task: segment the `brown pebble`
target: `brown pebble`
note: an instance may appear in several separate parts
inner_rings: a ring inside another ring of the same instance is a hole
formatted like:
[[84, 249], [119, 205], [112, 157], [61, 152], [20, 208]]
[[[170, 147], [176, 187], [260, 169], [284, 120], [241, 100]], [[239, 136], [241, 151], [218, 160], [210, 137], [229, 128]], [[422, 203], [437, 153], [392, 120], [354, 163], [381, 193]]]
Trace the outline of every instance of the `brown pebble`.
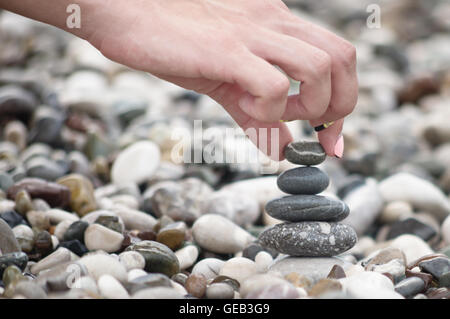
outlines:
[[338, 291], [342, 290], [342, 286], [340, 282], [334, 279], [321, 279], [308, 291], [308, 295], [311, 296], [318, 296], [327, 292], [334, 291]]
[[334, 279], [338, 279], [345, 278], [346, 276], [344, 269], [340, 266], [336, 264], [337, 265], [334, 265], [330, 271], [330, 272], [327, 277], [327, 278]]
[[32, 198], [40, 198], [44, 200], [52, 207], [64, 207], [68, 205], [70, 201], [70, 190], [66, 186], [51, 182], [49, 182], [36, 178], [24, 178], [9, 188], [7, 194], [9, 199], [15, 200], [17, 194], [22, 190], [26, 190], [31, 197]]
[[70, 203], [71, 209], [77, 213], [81, 217], [97, 209], [97, 205], [96, 200], [94, 194], [94, 188], [90, 180], [84, 176], [79, 174], [72, 174], [62, 177], [56, 181], [59, 184], [65, 186], [70, 190], [71, 194], [70, 199]]
[[310, 278], [307, 277], [303, 275], [301, 275], [295, 272], [290, 272], [292, 273], [287, 274], [284, 278], [295, 286], [301, 288], [308, 289], [312, 287], [313, 283]]
[[153, 231], [142, 231], [137, 234], [137, 237], [142, 240], [150, 240], [155, 241], [156, 239], [156, 233]]
[[430, 288], [426, 293], [427, 297], [430, 299], [450, 299], [450, 289], [448, 288]]
[[206, 278], [202, 275], [198, 274], [190, 274], [185, 283], [185, 287], [188, 293], [195, 297], [200, 298], [201, 298], [205, 295], [206, 291], [207, 282]]

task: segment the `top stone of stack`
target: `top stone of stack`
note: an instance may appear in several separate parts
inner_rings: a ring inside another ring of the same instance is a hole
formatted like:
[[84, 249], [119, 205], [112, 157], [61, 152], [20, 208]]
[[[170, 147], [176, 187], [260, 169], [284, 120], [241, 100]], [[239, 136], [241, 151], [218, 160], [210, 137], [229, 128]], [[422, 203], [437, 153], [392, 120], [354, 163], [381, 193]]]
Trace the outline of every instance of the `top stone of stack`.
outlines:
[[323, 162], [326, 158], [326, 154], [323, 148], [320, 143], [311, 141], [295, 141], [297, 142], [292, 142], [285, 147], [284, 153], [286, 160], [294, 164], [305, 165], [309, 166], [313, 165], [317, 165]]

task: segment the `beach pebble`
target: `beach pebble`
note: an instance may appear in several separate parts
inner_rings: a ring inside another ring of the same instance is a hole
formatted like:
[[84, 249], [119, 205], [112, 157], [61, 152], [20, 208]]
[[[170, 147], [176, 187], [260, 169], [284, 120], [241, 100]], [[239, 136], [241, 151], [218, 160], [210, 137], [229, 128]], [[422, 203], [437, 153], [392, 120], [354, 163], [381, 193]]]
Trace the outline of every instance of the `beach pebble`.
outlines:
[[253, 224], [258, 218], [261, 212], [259, 203], [255, 198], [251, 197], [246, 194], [234, 192], [226, 190], [221, 190], [215, 192], [205, 199], [202, 205], [202, 210], [203, 214], [219, 214], [231, 220], [241, 227]]
[[61, 209], [58, 209], [54, 208], [56, 209], [51, 209], [47, 211], [46, 212], [46, 216], [47, 215], [51, 223], [56, 224], [57, 224], [63, 221], [67, 221], [74, 222], [79, 220], [79, 217], [75, 214], [65, 211]]
[[196, 221], [192, 227], [192, 231], [193, 237], [196, 243], [203, 248], [216, 253], [235, 253], [243, 250], [246, 246], [248, 244], [254, 240], [254, 237], [246, 231], [234, 223], [223, 216], [212, 214], [206, 214], [196, 220]]
[[305, 221], [338, 221], [343, 219], [349, 215], [349, 208], [345, 203], [327, 196], [313, 195], [293, 195], [275, 199], [267, 203], [265, 209], [270, 216], [277, 219], [294, 222]]
[[102, 296], [108, 299], [128, 299], [129, 297], [128, 293], [126, 290], [117, 279], [108, 274], [103, 274], [105, 275], [101, 275], [97, 282], [99, 291]]
[[354, 246], [357, 240], [357, 236], [353, 229], [346, 225], [337, 223], [317, 222], [302, 222], [300, 223], [284, 223], [275, 225], [264, 231], [259, 237], [259, 242], [263, 245], [274, 249], [282, 253], [294, 256], [312, 257], [317, 256], [321, 257], [326, 256], [332, 256], [340, 254]]
[[233, 299], [234, 295], [234, 291], [232, 287], [229, 285], [225, 283], [215, 283], [210, 285], [209, 285], [206, 290], [206, 298], [209, 299]]
[[187, 227], [184, 222], [176, 222], [168, 224], [159, 230], [156, 239], [157, 241], [167, 246], [172, 250], [176, 250], [181, 246], [185, 239]]
[[346, 292], [354, 298], [361, 299], [403, 299], [403, 296], [398, 293], [394, 291], [394, 286], [391, 280], [387, 277], [379, 273], [367, 271], [368, 272], [362, 272], [339, 280], [342, 285], [345, 292]]
[[135, 251], [139, 253], [144, 257], [145, 261], [145, 270], [149, 272], [161, 273], [166, 275], [169, 277], [179, 272], [180, 268], [178, 259], [171, 249], [164, 245], [155, 241], [145, 240], [138, 243], [131, 245], [127, 247], [126, 251]]
[[323, 162], [326, 158], [326, 154], [323, 148], [320, 143], [311, 141], [295, 141], [297, 142], [292, 142], [285, 147], [284, 151], [284, 155], [288, 161], [295, 164], [304, 165], [317, 165]]
[[34, 274], [38, 274], [42, 271], [48, 269], [49, 269], [59, 264], [60, 264], [71, 261], [75, 258], [74, 257], [70, 250], [67, 249], [63, 247], [60, 247], [52, 253], [31, 266], [30, 271]]
[[134, 251], [126, 251], [119, 254], [119, 259], [120, 261], [125, 267], [128, 272], [133, 269], [144, 269], [145, 265], [145, 260], [143, 256], [139, 253]]
[[273, 261], [273, 259], [272, 255], [265, 251], [260, 251], [255, 257], [255, 261], [257, 269], [257, 271], [262, 273], [267, 271], [269, 267]]
[[98, 287], [96, 282], [92, 277], [88, 276], [83, 276], [79, 278], [78, 278], [73, 282], [73, 286], [71, 287], [75, 288], [80, 289], [91, 294], [97, 295], [99, 294]]
[[329, 179], [328, 175], [321, 170], [315, 167], [297, 167], [299, 168], [290, 169], [282, 173], [278, 176], [277, 183], [278, 187], [284, 192], [291, 194], [297, 194], [312, 195], [320, 193], [328, 187], [329, 183]]
[[241, 283], [248, 277], [258, 272], [257, 266], [255, 262], [247, 258], [241, 257], [235, 257], [226, 261], [222, 267], [220, 271], [219, 275], [226, 276], [235, 279], [240, 283]]
[[126, 229], [131, 229], [143, 231], [149, 231], [153, 229], [157, 222], [155, 218], [149, 214], [143, 212], [138, 210], [131, 209], [123, 205], [116, 205], [113, 209], [114, 214], [115, 214], [122, 219]]
[[213, 194], [213, 190], [208, 184], [197, 178], [187, 178], [180, 181], [164, 181], [151, 186], [143, 195], [144, 198], [149, 198], [152, 209], [157, 217], [160, 217], [164, 215], [171, 217], [174, 221], [183, 221], [191, 225], [202, 213], [203, 202]]
[[17, 225], [12, 229], [15, 236], [23, 252], [30, 253], [32, 250], [34, 246], [34, 239], [35, 235], [32, 229], [29, 227], [25, 225]]
[[225, 263], [225, 261], [215, 258], [205, 258], [196, 263], [193, 268], [192, 271], [193, 274], [200, 274], [202, 275], [208, 280], [212, 279], [219, 275], [220, 272], [222, 268]]
[[84, 235], [84, 242], [86, 246], [89, 250], [102, 250], [110, 253], [118, 251], [121, 247], [124, 237], [123, 235], [117, 232], [103, 226], [99, 224], [91, 224], [86, 228]]
[[380, 182], [379, 189], [382, 196], [387, 202], [400, 200], [408, 202], [416, 208], [427, 212], [434, 215], [438, 220], [443, 221], [450, 213], [450, 200], [444, 195], [442, 191], [431, 183], [425, 180], [408, 173], [400, 173], [393, 175]]
[[74, 211], [81, 217], [92, 211], [97, 210], [97, 204], [94, 195], [94, 188], [90, 180], [84, 176], [77, 174], [71, 174], [61, 178], [56, 181], [59, 184], [67, 187], [70, 191], [70, 205], [73, 211]]
[[395, 291], [401, 295], [406, 298], [415, 296], [417, 294], [425, 290], [425, 283], [421, 278], [417, 277], [410, 277], [401, 281], [395, 285]]
[[121, 282], [127, 282], [127, 274], [125, 266], [121, 263], [115, 258], [108, 255], [100, 254], [96, 254], [94, 255], [87, 255], [82, 257], [78, 262], [86, 267], [92, 277], [97, 280], [103, 275], [108, 274], [116, 279]]
[[441, 287], [447, 286], [450, 282], [450, 259], [443, 257], [439, 257], [421, 261], [418, 265], [423, 272], [430, 273], [438, 281]]
[[379, 220], [383, 223], [392, 223], [398, 220], [412, 216], [413, 212], [412, 206], [408, 202], [402, 201], [393, 201], [388, 203], [387, 203], [382, 211], [379, 216]]
[[139, 277], [141, 277], [147, 275], [147, 274], [148, 273], [141, 269], [133, 269], [129, 271], [128, 272], [127, 276], [128, 282], [130, 282]]
[[119, 185], [131, 182], [139, 184], [152, 177], [159, 165], [161, 156], [159, 147], [154, 143], [150, 141], [139, 141], [129, 146], [120, 152], [113, 164], [111, 171], [111, 176], [112, 182]]
[[360, 237], [376, 219], [383, 209], [384, 203], [383, 197], [381, 195], [377, 183], [374, 179], [366, 179], [365, 183], [354, 189], [345, 196], [343, 200], [347, 205], [351, 213], [341, 222], [352, 227]]
[[70, 190], [66, 186], [36, 178], [25, 178], [15, 183], [15, 184], [7, 189], [8, 198], [15, 199], [17, 193], [25, 189], [32, 198], [40, 198], [46, 201], [50, 206], [55, 207], [62, 207], [66, 206], [69, 202], [71, 197]]
[[391, 241], [389, 246], [391, 247], [400, 249], [405, 255], [407, 263], [409, 263], [425, 255], [432, 254], [433, 252], [429, 245], [420, 238], [416, 236], [408, 234], [406, 234], [398, 237]]
[[205, 277], [203, 275], [199, 274], [192, 274], [190, 275], [189, 275], [186, 281], [184, 286], [188, 293], [197, 298], [201, 298], [205, 295], [207, 286], [207, 281]]
[[196, 262], [199, 255], [199, 250], [196, 246], [192, 245], [188, 245], [175, 251], [175, 255], [176, 255], [179, 261], [180, 266], [180, 270], [184, 270], [192, 266]]

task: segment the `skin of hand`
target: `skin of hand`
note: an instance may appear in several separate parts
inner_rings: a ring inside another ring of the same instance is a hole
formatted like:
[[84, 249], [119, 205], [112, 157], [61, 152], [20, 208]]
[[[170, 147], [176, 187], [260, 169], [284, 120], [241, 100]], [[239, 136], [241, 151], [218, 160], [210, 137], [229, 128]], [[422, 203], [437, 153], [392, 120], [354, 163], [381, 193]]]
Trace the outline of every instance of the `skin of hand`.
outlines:
[[[277, 149], [271, 150], [270, 132], [267, 140], [252, 140], [259, 148], [265, 142], [268, 155], [275, 160], [284, 160], [282, 149], [293, 139], [286, 125], [279, 120], [308, 120], [313, 127], [334, 120], [333, 125], [317, 134], [328, 156], [335, 156], [335, 146], [340, 136], [345, 116], [351, 113], [356, 105], [358, 93], [358, 82], [356, 72], [356, 51], [354, 46], [346, 40], [321, 27], [303, 20], [291, 12], [281, 0], [80, 0], [76, 3], [81, 7], [81, 29], [68, 29], [66, 25], [67, 14], [66, 9], [73, 0], [22, 0], [18, 1], [0, 0], [0, 7], [58, 27], [74, 34], [88, 41], [104, 55], [112, 60], [138, 70], [142, 70], [183, 87], [209, 96], [222, 105], [242, 129], [253, 128], [279, 128], [279, 140]], [[301, 94], [288, 96], [290, 83], [287, 76], [301, 82]]]

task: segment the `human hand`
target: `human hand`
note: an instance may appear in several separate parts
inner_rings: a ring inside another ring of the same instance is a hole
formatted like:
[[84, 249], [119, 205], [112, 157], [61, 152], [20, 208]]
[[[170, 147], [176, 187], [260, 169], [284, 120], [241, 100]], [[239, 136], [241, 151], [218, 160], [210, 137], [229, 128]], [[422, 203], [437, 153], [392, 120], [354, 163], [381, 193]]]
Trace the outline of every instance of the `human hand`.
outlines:
[[[242, 128], [279, 128], [279, 140], [277, 149], [271, 150], [270, 132], [266, 133], [269, 140], [252, 141], [262, 149], [265, 143], [268, 154], [275, 159], [283, 159], [282, 149], [292, 140], [288, 127], [279, 120], [309, 120], [312, 126], [334, 121], [332, 126], [318, 133], [319, 140], [329, 156], [335, 156], [334, 148], [342, 129], [343, 118], [353, 110], [357, 100], [356, 52], [354, 47], [347, 41], [320, 27], [303, 20], [291, 13], [281, 0], [170, 0], [116, 0], [112, 1], [79, 0], [82, 10], [83, 20], [81, 30], [68, 30], [63, 25], [62, 13], [68, 0], [41, 2], [39, 13], [31, 0], [23, 0], [22, 5], [0, 0], [6, 8], [58, 26], [86, 39], [110, 59], [136, 69], [145, 71], [183, 87], [208, 95], [221, 104]], [[272, 65], [277, 65], [290, 77], [301, 82], [301, 93], [288, 97], [289, 83], [288, 77]]]

